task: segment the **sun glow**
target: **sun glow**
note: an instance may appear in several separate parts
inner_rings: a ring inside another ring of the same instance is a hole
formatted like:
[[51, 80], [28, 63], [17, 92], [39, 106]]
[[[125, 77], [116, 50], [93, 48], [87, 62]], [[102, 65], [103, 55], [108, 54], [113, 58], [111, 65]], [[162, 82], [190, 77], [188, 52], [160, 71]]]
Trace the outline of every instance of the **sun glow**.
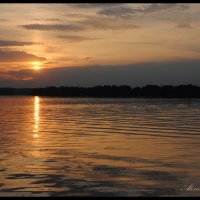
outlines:
[[41, 68], [42, 63], [40, 62], [32, 62], [33, 68], [35, 70], [40, 70]]

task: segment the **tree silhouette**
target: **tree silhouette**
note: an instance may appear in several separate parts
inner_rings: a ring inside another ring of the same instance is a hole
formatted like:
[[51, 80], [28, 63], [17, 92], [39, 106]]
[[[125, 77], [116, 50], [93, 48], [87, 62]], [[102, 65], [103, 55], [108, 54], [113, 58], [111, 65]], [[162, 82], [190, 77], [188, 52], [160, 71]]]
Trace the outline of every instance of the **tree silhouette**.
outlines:
[[152, 85], [147, 85], [142, 87], [138, 87], [132, 88], [127, 85], [115, 86], [117, 85], [108, 85], [89, 87], [57, 87], [35, 88], [22, 88], [18, 89], [14, 88], [0, 88], [0, 95], [31, 95], [44, 96], [76, 97], [86, 97], [109, 98], [128, 98], [132, 97], [139, 98], [192, 98], [200, 98], [200, 87], [189, 84], [190, 85], [181, 85], [177, 86], [167, 85], [162, 86]]

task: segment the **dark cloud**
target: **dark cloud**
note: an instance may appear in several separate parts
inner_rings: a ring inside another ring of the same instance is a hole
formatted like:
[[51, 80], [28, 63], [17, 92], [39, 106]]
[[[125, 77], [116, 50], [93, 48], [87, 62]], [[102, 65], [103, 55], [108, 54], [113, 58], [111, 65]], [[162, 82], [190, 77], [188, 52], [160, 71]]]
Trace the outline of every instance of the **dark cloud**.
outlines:
[[141, 11], [145, 13], [156, 12], [163, 10], [165, 10], [171, 8], [176, 7], [176, 4], [172, 4], [168, 3], [170, 4], [152, 4], [144, 8], [144, 9]]
[[80, 36], [65, 35], [61, 36], [63, 35], [61, 35], [56, 37], [63, 39], [64, 39], [68, 42], [70, 43], [77, 42], [86, 41], [91, 40], [95, 40], [99, 38], [91, 38]]
[[188, 8], [188, 5], [174, 3], [170, 3], [166, 4], [161, 3], [159, 4], [155, 3], [153, 4], [152, 4], [146, 7], [141, 10], [144, 13], [148, 13], [157, 12], [163, 10], [171, 9], [175, 8], [180, 10], [184, 10]]
[[21, 51], [4, 51], [0, 50], [0, 62], [24, 62], [39, 61], [43, 61], [47, 60], [47, 59], [43, 57], [39, 57], [35, 55], [26, 53], [27, 52]]
[[125, 3], [85, 3], [81, 4], [70, 4], [74, 7], [86, 9], [90, 8], [93, 9], [100, 9], [100, 14], [101, 12], [110, 15], [109, 10], [112, 14], [113, 11], [114, 15], [116, 13], [115, 10], [121, 12], [125, 13], [126, 12], [137, 12], [135, 11], [142, 12], [140, 11], [147, 12], [155, 12], [172, 8], [176, 8], [180, 10], [184, 10], [190, 7], [189, 6], [189, 5], [177, 3], [153, 3], [149, 5], [136, 8], [132, 7]]
[[123, 4], [115, 4], [117, 5], [112, 4], [109, 6], [107, 6], [103, 5], [98, 7], [102, 9], [96, 12], [101, 15], [117, 17], [130, 17], [136, 15], [134, 14], [142, 13], [144, 14], [158, 12], [164, 10], [175, 8], [179, 10], [183, 10], [188, 8], [189, 7], [188, 5], [180, 4], [172, 3], [174, 4], [158, 4], [154, 3], [149, 5], [136, 8], [128, 6], [129, 5]]
[[86, 27], [90, 28], [106, 30], [114, 30], [135, 29], [140, 28], [140, 26], [130, 23], [127, 22], [123, 20], [113, 20], [113, 19], [108, 17], [104, 17], [94, 16], [95, 17], [91, 17], [85, 18], [85, 19], [78, 22]]
[[28, 24], [26, 25], [21, 25], [22, 28], [29, 30], [33, 30], [48, 31], [80, 31], [84, 29], [84, 27], [80, 25], [66, 24]]
[[106, 7], [98, 11], [97, 13], [101, 15], [111, 16], [118, 17], [126, 17], [131, 16], [134, 12], [135, 14], [135, 10], [133, 8], [121, 6], [117, 6], [119, 7]]
[[187, 28], [192, 29], [194, 27], [190, 24], [185, 22], [183, 23], [176, 24], [178, 25], [175, 27], [180, 28]]
[[93, 9], [97, 9], [97, 13], [98, 15], [102, 15], [110, 17], [128, 17], [137, 12], [141, 12], [141, 9], [133, 8], [127, 5], [128, 4], [118, 3], [113, 3], [115, 4], [109, 3], [96, 3], [89, 4], [91, 3], [85, 3], [87, 4], [82, 4], [72, 5], [79, 8]]
[[135, 64], [116, 66], [96, 66], [74, 67], [53, 68], [45, 69], [41, 70], [41, 73], [36, 73], [32, 70], [23, 70], [16, 72], [7, 72], [7, 75], [19, 77], [31, 77], [34, 79], [23, 81], [7, 80], [7, 81], [0, 78], [0, 86], [29, 87], [33, 87], [60, 86], [88, 86], [103, 85], [107, 84], [111, 85], [114, 84], [118, 85], [127, 84], [134, 87], [137, 86], [142, 86], [148, 84], [171, 84], [175, 85], [182, 84], [190, 84], [200, 85], [200, 70], [199, 66], [200, 64], [200, 60], [176, 60], [178, 61], [162, 62], [155, 62]]
[[7, 46], [20, 46], [35, 45], [42, 45], [42, 43], [28, 42], [18, 41], [14, 41], [0, 40], [0, 46], [6, 47]]
[[85, 9], [92, 8], [90, 9], [99, 8], [112, 7], [116, 7], [121, 6], [122, 3], [84, 3], [80, 4], [82, 3], [78, 3], [76, 4], [71, 4], [71, 6], [78, 8]]

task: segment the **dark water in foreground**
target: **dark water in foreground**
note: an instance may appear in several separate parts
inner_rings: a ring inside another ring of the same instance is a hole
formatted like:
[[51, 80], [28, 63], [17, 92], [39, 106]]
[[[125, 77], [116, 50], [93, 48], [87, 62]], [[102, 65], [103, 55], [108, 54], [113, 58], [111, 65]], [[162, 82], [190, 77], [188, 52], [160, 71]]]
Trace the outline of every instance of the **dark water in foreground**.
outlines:
[[185, 191], [185, 187], [194, 183], [193, 187], [200, 188], [200, 100], [154, 99], [94, 99], [21, 97], [0, 97], [0, 196], [46, 196], [50, 195], [121, 196], [189, 196], [193, 195], [200, 196], [200, 191]]

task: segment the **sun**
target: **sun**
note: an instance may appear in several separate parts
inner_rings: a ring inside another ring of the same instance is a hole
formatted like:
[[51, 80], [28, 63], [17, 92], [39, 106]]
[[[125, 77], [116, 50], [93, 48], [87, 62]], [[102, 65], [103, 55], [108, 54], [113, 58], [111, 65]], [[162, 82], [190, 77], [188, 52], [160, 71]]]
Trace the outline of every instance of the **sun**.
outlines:
[[33, 65], [33, 69], [38, 71], [39, 69], [40, 71], [42, 63], [38, 61], [30, 63]]

